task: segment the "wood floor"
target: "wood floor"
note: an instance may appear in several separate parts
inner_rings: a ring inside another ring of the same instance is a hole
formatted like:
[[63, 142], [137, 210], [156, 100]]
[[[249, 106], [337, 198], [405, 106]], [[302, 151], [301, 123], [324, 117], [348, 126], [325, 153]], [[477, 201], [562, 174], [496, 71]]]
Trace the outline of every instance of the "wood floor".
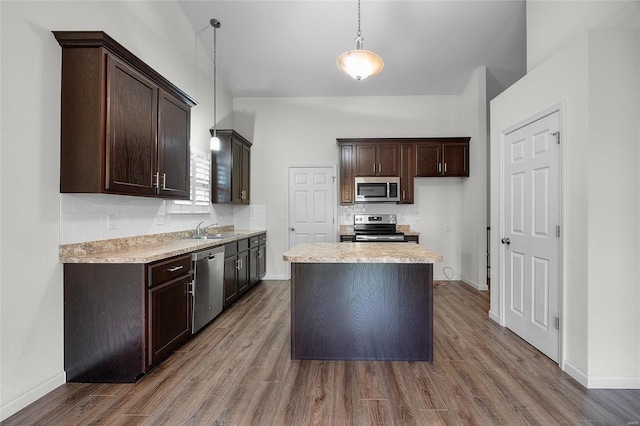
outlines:
[[65, 384], [5, 421], [5, 425], [55, 425], [124, 424], [171, 425], [193, 424], [212, 425], [401, 425], [462, 424], [466, 425], [589, 424], [636, 425], [640, 420], [640, 390], [587, 390], [561, 371], [557, 365], [513, 334], [488, 319], [488, 293], [476, 291], [461, 282], [447, 282], [434, 287], [434, 362], [390, 362], [290, 361], [290, 290], [288, 281], [266, 281], [257, 286], [186, 345], [135, 384]]

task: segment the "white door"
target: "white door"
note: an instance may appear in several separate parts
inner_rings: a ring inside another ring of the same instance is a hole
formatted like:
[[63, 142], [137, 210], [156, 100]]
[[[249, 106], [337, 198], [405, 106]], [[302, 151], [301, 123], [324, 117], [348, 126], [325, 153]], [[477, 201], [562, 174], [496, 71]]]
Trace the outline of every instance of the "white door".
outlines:
[[336, 242], [335, 219], [335, 208], [337, 201], [335, 197], [335, 171], [333, 167], [290, 167], [289, 172], [289, 249], [301, 243]]
[[561, 242], [560, 237], [561, 206], [560, 139], [560, 112], [556, 111], [506, 135], [502, 148], [503, 170], [503, 227], [502, 240], [505, 325], [554, 361], [558, 362], [559, 336], [559, 299]]

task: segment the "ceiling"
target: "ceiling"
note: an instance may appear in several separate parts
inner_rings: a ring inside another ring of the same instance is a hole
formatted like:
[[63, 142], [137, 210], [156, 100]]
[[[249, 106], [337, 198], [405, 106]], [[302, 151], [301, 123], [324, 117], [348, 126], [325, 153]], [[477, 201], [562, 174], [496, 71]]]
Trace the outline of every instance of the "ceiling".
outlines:
[[230, 1], [180, 0], [180, 4], [196, 32], [213, 57], [213, 30], [208, 21], [214, 17], [222, 23], [217, 32], [217, 80], [230, 90], [232, 97], [278, 97], [456, 95], [461, 93], [477, 66], [487, 66], [489, 99], [493, 97], [524, 75], [526, 68], [526, 39], [525, 0], [412, 0], [361, 0], [361, 26], [365, 49], [376, 52], [383, 58], [385, 66], [380, 74], [358, 82], [340, 72], [336, 66], [336, 59], [343, 52], [355, 48], [358, 12], [356, 0], [234, 0]]

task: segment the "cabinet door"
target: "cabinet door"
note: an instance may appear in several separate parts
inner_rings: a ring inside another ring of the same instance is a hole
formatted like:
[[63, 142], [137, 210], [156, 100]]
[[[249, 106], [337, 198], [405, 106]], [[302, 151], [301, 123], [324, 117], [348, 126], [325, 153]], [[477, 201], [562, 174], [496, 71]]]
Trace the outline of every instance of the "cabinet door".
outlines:
[[242, 181], [241, 185], [242, 191], [240, 195], [242, 205], [243, 204], [250, 204], [250, 198], [249, 194], [250, 190], [250, 148], [244, 144], [242, 145], [241, 174]]
[[242, 193], [243, 189], [242, 184], [242, 164], [243, 145], [239, 142], [233, 139], [232, 138], [231, 149], [232, 164], [231, 167], [231, 204], [242, 204]]
[[187, 275], [148, 290], [149, 318], [149, 364], [152, 365], [173, 351], [185, 340], [191, 335], [191, 295], [188, 290], [191, 283], [191, 276]]
[[440, 143], [418, 143], [416, 146], [416, 172], [415, 176], [420, 177], [441, 176], [442, 174], [441, 156], [442, 144]]
[[382, 144], [376, 146], [377, 176], [398, 176], [398, 144]]
[[154, 180], [156, 169], [156, 150], [158, 87], [153, 82], [112, 56], [108, 56], [107, 92], [108, 102], [106, 141], [106, 155], [107, 161], [105, 187], [106, 192], [142, 195], [156, 195]]
[[238, 293], [237, 290], [237, 275], [238, 257], [234, 255], [225, 259], [224, 268], [224, 302], [225, 308], [236, 299]]
[[262, 244], [259, 246], [258, 255], [258, 275], [259, 279], [261, 279], [265, 276], [266, 272], [266, 244]]
[[445, 143], [443, 146], [443, 176], [454, 176], [467, 177], [469, 176], [468, 161], [468, 144], [449, 144]]
[[245, 251], [238, 254], [238, 264], [239, 262], [237, 281], [238, 295], [242, 294], [248, 289], [250, 281], [249, 270], [249, 251]]
[[353, 155], [353, 145], [340, 145], [340, 204], [354, 204], [354, 178]]
[[376, 176], [378, 167], [376, 155], [376, 146], [372, 144], [359, 144], [355, 145], [356, 155], [355, 176]]
[[165, 198], [190, 199], [190, 108], [166, 92], [161, 90], [159, 95], [158, 122], [158, 170], [159, 188], [158, 193]]
[[414, 198], [413, 191], [414, 183], [414, 175], [415, 177], [413, 157], [414, 147], [412, 144], [402, 144], [400, 147], [400, 204], [414, 204]]
[[249, 280], [251, 286], [255, 284], [260, 280], [259, 261], [259, 245], [258, 247], [254, 247], [249, 250]]

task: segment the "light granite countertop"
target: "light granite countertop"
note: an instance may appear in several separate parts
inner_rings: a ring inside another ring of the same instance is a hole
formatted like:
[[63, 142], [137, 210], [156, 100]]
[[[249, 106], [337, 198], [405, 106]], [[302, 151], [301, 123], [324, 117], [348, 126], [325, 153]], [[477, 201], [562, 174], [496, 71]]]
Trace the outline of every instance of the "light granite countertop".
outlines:
[[218, 239], [198, 239], [190, 238], [191, 233], [187, 232], [149, 235], [144, 236], [64, 245], [60, 246], [59, 259], [61, 263], [148, 263], [225, 244], [265, 233], [267, 230], [239, 230], [217, 229], [214, 233], [233, 233], [233, 237]]
[[440, 262], [444, 259], [440, 254], [425, 248], [413, 242], [376, 243], [366, 242], [342, 243], [323, 243], [303, 244], [294, 247], [283, 255], [283, 260], [293, 263], [433, 263]]

